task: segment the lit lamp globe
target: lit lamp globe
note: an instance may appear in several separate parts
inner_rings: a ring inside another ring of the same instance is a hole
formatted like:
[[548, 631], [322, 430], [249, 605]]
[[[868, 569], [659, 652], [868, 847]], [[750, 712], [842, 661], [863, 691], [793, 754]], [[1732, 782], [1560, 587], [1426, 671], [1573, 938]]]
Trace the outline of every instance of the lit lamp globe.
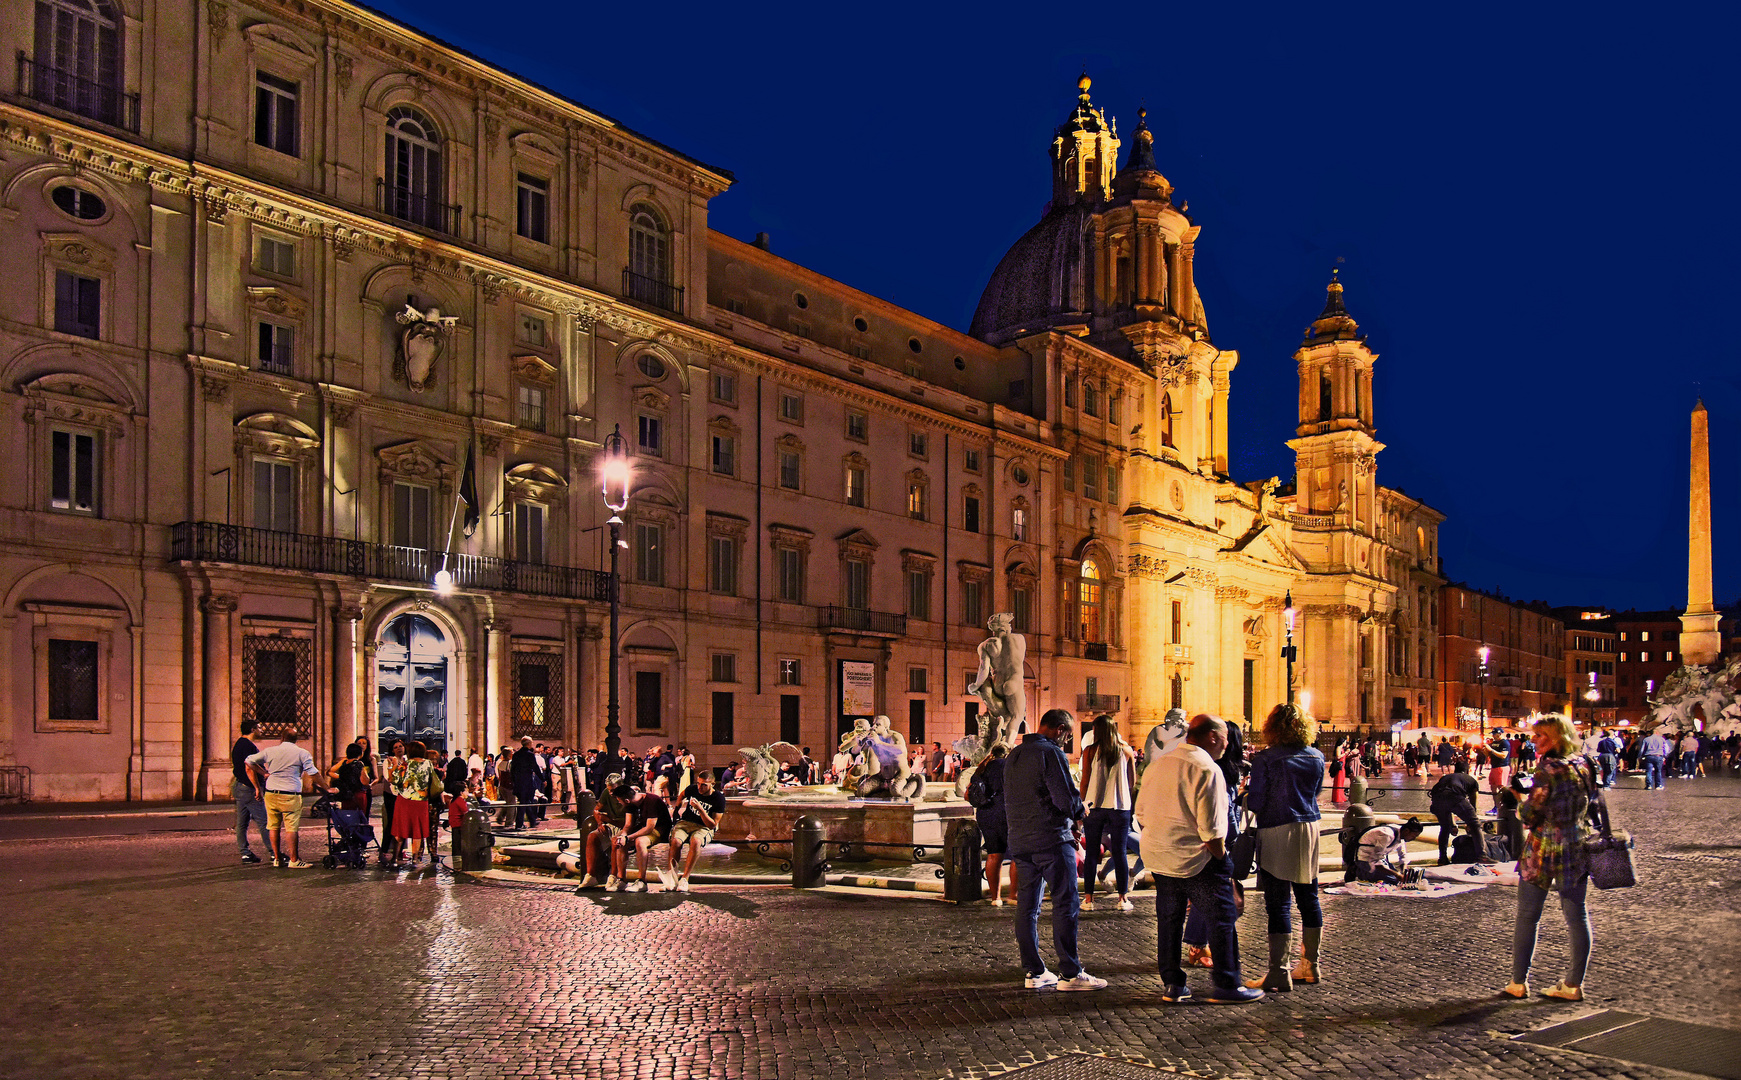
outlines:
[[445, 568], [436, 572], [433, 582], [436, 592], [443, 595], [451, 595], [454, 590], [453, 574]]
[[614, 513], [610, 523], [621, 524], [619, 515], [627, 507], [630, 470], [625, 441], [618, 426], [605, 438], [599, 470], [604, 503]]

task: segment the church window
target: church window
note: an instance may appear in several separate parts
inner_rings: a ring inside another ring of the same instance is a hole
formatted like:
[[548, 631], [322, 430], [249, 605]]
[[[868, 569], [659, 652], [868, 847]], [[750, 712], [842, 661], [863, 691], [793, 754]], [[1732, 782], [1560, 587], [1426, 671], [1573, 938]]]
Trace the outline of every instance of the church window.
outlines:
[[1086, 643], [1100, 643], [1105, 641], [1103, 622], [1101, 571], [1094, 559], [1085, 559], [1081, 565], [1078, 586], [1078, 602], [1080, 625], [1080, 640]]
[[1160, 404], [1160, 434], [1161, 444], [1167, 447], [1175, 447], [1173, 412], [1170, 394], [1163, 394]]
[[1319, 380], [1319, 398], [1318, 417], [1319, 421], [1327, 421], [1331, 419], [1333, 414], [1333, 397], [1331, 377], [1328, 372], [1321, 372]]

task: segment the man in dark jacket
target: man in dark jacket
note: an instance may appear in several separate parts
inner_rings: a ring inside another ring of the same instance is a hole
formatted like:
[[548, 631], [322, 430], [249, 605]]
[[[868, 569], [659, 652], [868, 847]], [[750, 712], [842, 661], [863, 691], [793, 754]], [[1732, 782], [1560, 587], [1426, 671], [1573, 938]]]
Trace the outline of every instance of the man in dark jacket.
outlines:
[[[1078, 871], [1072, 828], [1085, 811], [1076, 786], [1072, 783], [1063, 746], [1069, 743], [1075, 721], [1066, 710], [1053, 709], [1042, 715], [1037, 733], [1029, 733], [1007, 758], [1004, 777], [1004, 803], [1010, 857], [1017, 871], [1016, 936], [1028, 989], [1055, 986], [1062, 990], [1096, 990], [1106, 987], [1106, 982], [1085, 972], [1077, 959]], [[1037, 925], [1042, 889], [1051, 889], [1053, 938], [1060, 966], [1058, 975], [1047, 970], [1039, 952]]]
[[1459, 762], [1454, 767], [1455, 771], [1440, 778], [1429, 792], [1430, 809], [1439, 822], [1439, 865], [1448, 865], [1447, 851], [1456, 832], [1455, 819], [1461, 819], [1477, 842], [1478, 858], [1484, 862], [1488, 862], [1483, 845], [1483, 834], [1476, 815], [1474, 804], [1479, 792], [1478, 782], [1470, 774], [1466, 763]]
[[531, 737], [522, 737], [521, 746], [513, 755], [510, 764], [510, 773], [515, 801], [518, 805], [514, 816], [515, 828], [522, 828], [528, 823], [535, 823], [538, 819], [536, 803], [543, 776]]

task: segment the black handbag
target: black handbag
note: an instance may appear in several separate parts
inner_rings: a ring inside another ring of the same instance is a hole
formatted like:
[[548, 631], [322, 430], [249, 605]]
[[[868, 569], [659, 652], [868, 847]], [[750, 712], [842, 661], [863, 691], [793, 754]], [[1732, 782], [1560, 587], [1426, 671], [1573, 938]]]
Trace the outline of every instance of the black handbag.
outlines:
[[1238, 882], [1251, 875], [1254, 869], [1257, 854], [1258, 832], [1254, 822], [1232, 840], [1228, 848], [1228, 861], [1230, 876]]
[[1603, 890], [1633, 887], [1637, 882], [1633, 858], [1634, 843], [1628, 831], [1612, 831], [1610, 814], [1602, 792], [1594, 783], [1594, 769], [1590, 768], [1587, 786], [1590, 797], [1590, 815], [1600, 832], [1584, 840], [1583, 847], [1588, 861], [1590, 880], [1595, 887]]

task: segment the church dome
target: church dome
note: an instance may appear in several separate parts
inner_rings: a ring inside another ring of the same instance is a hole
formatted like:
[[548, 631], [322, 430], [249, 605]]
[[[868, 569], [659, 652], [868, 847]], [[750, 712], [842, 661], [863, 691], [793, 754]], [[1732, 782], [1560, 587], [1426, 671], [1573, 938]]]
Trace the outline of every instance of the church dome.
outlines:
[[1078, 201], [1066, 204], [1054, 204], [1036, 225], [1023, 235], [1000, 260], [983, 292], [969, 330], [970, 335], [994, 344], [1003, 344], [1021, 334], [1058, 326], [1087, 324], [1090, 320], [1086, 273], [1090, 260], [1093, 208]]

